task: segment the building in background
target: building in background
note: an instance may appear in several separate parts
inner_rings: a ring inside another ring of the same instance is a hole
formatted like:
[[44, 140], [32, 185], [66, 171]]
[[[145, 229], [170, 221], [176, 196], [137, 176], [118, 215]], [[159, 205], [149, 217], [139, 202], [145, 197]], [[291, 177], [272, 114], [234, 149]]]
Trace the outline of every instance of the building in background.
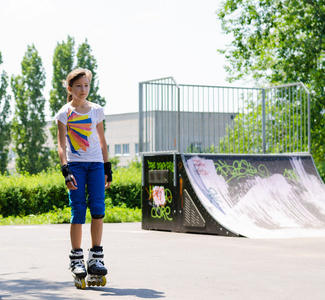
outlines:
[[[218, 147], [220, 138], [226, 135], [226, 127], [232, 125], [235, 113], [183, 113], [181, 115], [181, 129], [182, 143], [180, 144], [182, 152], [203, 152], [210, 146]], [[123, 167], [127, 166], [130, 162], [136, 160], [140, 161], [139, 150], [139, 115], [137, 111], [134, 113], [130, 113], [110, 115], [106, 115], [105, 128], [105, 135], [110, 158], [119, 157], [119, 162], [118, 166]], [[150, 112], [147, 117], [151, 120], [148, 128], [148, 133], [145, 137], [146, 141], [144, 145], [143, 152], [152, 151], [166, 151], [176, 145], [176, 116], [174, 112]], [[56, 150], [56, 148], [50, 132], [53, 120], [47, 122], [45, 130], [47, 136], [47, 140], [44, 146]], [[10, 162], [7, 169], [12, 172], [15, 168], [15, 154], [11, 147], [10, 154]], [[172, 132], [172, 135], [167, 135], [166, 132]], [[161, 135], [165, 139], [158, 139]], [[198, 132], [198, 128], [204, 129]]]
[[105, 134], [106, 140], [108, 147], [109, 157], [118, 157], [120, 161], [118, 166], [126, 166], [132, 161], [136, 159], [140, 160], [139, 153], [139, 146], [138, 113], [124, 113], [126, 114], [106, 115], [106, 125]]
[[[138, 128], [138, 113], [127, 113], [123, 114], [111, 115], [106, 115], [105, 128], [105, 135], [107, 143], [109, 155], [110, 158], [114, 157], [118, 157], [120, 161], [118, 165], [122, 167], [127, 166], [131, 161], [136, 160], [140, 160], [138, 153], [138, 135], [139, 137]], [[50, 133], [50, 129], [53, 121], [48, 121], [45, 130], [47, 136], [47, 140], [44, 146], [54, 150], [56, 146], [53, 141], [52, 137]], [[10, 161], [8, 165], [8, 171], [14, 171], [15, 167], [15, 154], [11, 146], [11, 148], [9, 153], [10, 157]]]

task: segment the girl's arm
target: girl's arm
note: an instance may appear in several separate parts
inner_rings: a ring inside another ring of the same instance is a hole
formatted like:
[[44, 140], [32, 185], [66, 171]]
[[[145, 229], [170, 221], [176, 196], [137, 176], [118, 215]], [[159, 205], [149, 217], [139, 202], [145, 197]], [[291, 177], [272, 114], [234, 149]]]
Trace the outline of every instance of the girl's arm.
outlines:
[[66, 149], [66, 126], [60, 121], [58, 121], [58, 152], [61, 164], [62, 165], [67, 164]]
[[[108, 162], [108, 154], [107, 145], [104, 132], [104, 127], [103, 122], [99, 122], [96, 127], [101, 149], [102, 151], [104, 163]], [[111, 183], [112, 182], [107, 182], [107, 175], [105, 175], [105, 189], [109, 187]]]
[[[67, 164], [66, 147], [66, 124], [65, 126], [62, 122], [58, 121], [58, 152], [60, 160], [62, 166], [66, 164]], [[72, 174], [72, 178], [73, 182], [67, 182], [67, 185], [68, 189], [72, 189], [73, 190], [77, 189], [77, 183], [73, 175]]]

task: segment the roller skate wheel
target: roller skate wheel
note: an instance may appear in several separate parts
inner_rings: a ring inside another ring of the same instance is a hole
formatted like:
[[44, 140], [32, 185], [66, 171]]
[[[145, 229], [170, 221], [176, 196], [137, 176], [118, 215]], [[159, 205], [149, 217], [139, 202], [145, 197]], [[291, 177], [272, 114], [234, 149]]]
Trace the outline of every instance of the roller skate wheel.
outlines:
[[96, 284], [96, 283], [92, 281], [87, 281], [87, 284], [89, 287], [97, 285]]
[[84, 278], [80, 279], [77, 279], [75, 282], [75, 287], [82, 289], [85, 289], [86, 285], [85, 280]]
[[82, 279], [81, 282], [81, 289], [85, 289], [86, 286], [85, 279]]
[[105, 286], [106, 284], [106, 277], [104, 276], [100, 279], [102, 279], [101, 286]]

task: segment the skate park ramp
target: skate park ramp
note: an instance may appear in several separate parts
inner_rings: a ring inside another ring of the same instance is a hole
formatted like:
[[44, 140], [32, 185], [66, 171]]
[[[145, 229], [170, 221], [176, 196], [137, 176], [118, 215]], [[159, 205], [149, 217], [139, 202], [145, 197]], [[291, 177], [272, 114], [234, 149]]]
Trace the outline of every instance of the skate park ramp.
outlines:
[[235, 235], [253, 238], [282, 238], [305, 237], [325, 237], [325, 187], [318, 173], [313, 161], [312, 156], [307, 154], [297, 155], [206, 155], [181, 154], [182, 163], [191, 186], [199, 201], [214, 220], [224, 228]]

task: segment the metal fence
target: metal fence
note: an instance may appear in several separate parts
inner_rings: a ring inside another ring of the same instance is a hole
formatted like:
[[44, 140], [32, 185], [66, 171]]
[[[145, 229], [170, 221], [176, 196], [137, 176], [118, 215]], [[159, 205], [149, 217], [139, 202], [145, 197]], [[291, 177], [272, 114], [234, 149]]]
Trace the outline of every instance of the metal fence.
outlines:
[[168, 77], [139, 83], [139, 152], [175, 151], [182, 153], [250, 153], [254, 154], [279, 153], [302, 153], [310, 151], [310, 94], [302, 83], [297, 83], [273, 87], [261, 88], [243, 88], [210, 86], [177, 84], [173, 77]]

